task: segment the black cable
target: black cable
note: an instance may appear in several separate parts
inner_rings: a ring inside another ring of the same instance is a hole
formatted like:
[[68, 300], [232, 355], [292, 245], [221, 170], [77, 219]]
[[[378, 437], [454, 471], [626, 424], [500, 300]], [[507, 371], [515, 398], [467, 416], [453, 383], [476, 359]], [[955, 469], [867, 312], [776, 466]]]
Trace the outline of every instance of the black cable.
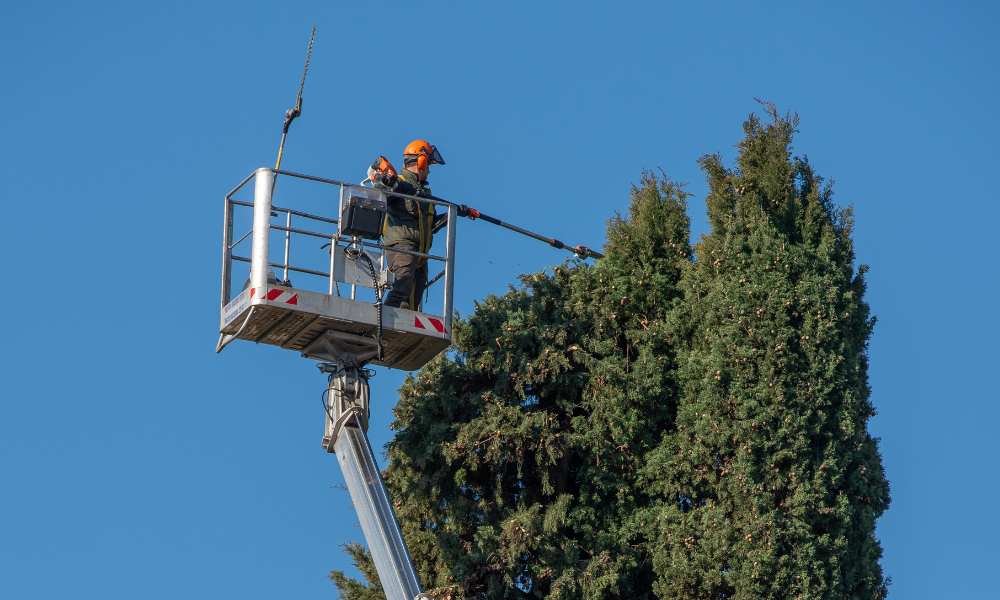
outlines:
[[[328, 386], [321, 394], [321, 402], [325, 412], [331, 423], [336, 423], [337, 421], [332, 412], [328, 400], [333, 378], [339, 376], [339, 373], [330, 373], [328, 377]], [[365, 368], [357, 368], [359, 381], [357, 385], [361, 385], [361, 380], [367, 381], [375, 376], [375, 371]], [[369, 405], [368, 410], [368, 416], [370, 419], [371, 409]]]
[[330, 389], [329, 390], [329, 383], [328, 386], [322, 393], [320, 398], [327, 416], [330, 420], [332, 424], [336, 422], [336, 420], [333, 415], [330, 411], [330, 407], [328, 403], [328, 397]]
[[382, 342], [383, 326], [382, 299], [383, 291], [379, 283], [377, 273], [373, 263], [369, 255], [362, 250], [354, 248], [346, 248], [344, 252], [354, 259], [363, 258], [369, 270], [371, 277], [376, 299], [374, 303], [377, 315], [377, 330], [376, 334], [377, 354], [377, 358], [380, 362], [383, 358], [383, 346]]

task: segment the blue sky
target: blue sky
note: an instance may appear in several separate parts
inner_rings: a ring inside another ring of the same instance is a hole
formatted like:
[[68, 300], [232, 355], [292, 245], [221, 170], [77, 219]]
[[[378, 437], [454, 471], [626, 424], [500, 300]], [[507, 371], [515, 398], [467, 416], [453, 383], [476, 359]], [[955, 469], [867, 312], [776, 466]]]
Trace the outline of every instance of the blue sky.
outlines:
[[[435, 192], [576, 243], [600, 247], [607, 217], [627, 208], [629, 186], [644, 169], [660, 168], [689, 186], [694, 236], [705, 233], [704, 183], [696, 158], [714, 151], [732, 160], [744, 118], [762, 97], [802, 116], [795, 148], [835, 183], [837, 201], [855, 206], [858, 260], [871, 266], [868, 300], [879, 320], [870, 349], [877, 434], [894, 500], [878, 526], [893, 598], [982, 597], [990, 592], [1000, 530], [996, 512], [999, 401], [993, 378], [998, 356], [997, 174], [998, 11], [992, 3], [657, 3], [288, 3], [92, 3], [5, 3], [0, 9], [3, 92], [0, 96], [0, 185], [7, 208], [1, 242], [12, 284], [0, 300], [6, 324], [0, 366], [0, 598], [335, 597], [327, 570], [350, 566], [338, 545], [361, 537], [334, 458], [320, 450], [322, 378], [311, 363], [290, 352], [240, 343], [215, 356], [222, 194], [254, 168], [273, 162], [283, 112], [293, 102], [309, 27], [320, 28], [302, 116], [289, 135], [285, 167], [303, 172], [358, 180], [376, 153], [396, 157], [407, 140], [427, 136], [449, 161], [432, 176]], [[504, 291], [518, 274], [553, 266], [563, 254], [480, 223], [462, 222], [458, 234], [457, 308], [467, 315], [477, 297]], [[401, 373], [381, 370], [374, 386], [373, 443], [382, 446]]]

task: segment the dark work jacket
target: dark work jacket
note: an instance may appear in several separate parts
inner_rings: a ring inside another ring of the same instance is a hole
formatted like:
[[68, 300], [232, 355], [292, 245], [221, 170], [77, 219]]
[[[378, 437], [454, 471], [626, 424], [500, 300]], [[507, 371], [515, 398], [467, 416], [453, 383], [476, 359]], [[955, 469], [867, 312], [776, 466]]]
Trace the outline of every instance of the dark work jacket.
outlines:
[[[387, 199], [388, 209], [383, 228], [383, 244], [388, 247], [401, 242], [412, 243], [418, 251], [426, 253], [430, 250], [436, 215], [434, 205], [420, 202], [407, 198], [394, 197], [390, 195]], [[431, 193], [430, 188], [420, 183], [417, 175], [407, 170], [403, 170], [399, 174], [392, 191], [419, 197], [429, 197]]]

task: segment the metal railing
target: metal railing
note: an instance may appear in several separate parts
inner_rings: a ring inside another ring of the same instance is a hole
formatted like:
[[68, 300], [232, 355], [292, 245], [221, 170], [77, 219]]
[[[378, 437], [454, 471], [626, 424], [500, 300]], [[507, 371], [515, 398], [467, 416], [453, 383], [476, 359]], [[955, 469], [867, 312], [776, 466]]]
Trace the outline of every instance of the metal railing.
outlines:
[[[279, 269], [282, 274], [282, 284], [288, 284], [290, 272], [326, 279], [325, 294], [340, 295], [339, 283], [336, 278], [335, 261], [336, 248], [372, 249], [377, 256], [379, 265], [385, 267], [386, 251], [408, 254], [443, 264], [442, 271], [427, 281], [427, 289], [443, 278], [443, 293], [441, 318], [450, 333], [452, 321], [456, 207], [448, 202], [385, 191], [387, 196], [411, 199], [425, 205], [445, 207], [447, 215], [444, 254], [430, 254], [383, 246], [381, 242], [316, 230], [331, 225], [339, 225], [336, 219], [288, 207], [274, 205], [272, 201], [278, 175], [285, 177], [338, 188], [339, 197], [343, 197], [346, 190], [363, 186], [332, 179], [267, 168], [259, 168], [250, 174], [225, 195], [222, 263], [221, 308], [225, 307], [232, 298], [233, 263], [250, 263], [250, 286], [259, 289], [267, 287], [270, 269]], [[326, 271], [292, 263], [293, 236], [299, 236], [322, 240], [329, 245], [330, 254]], [[234, 241], [234, 211], [238, 208], [252, 209], [252, 227]], [[283, 232], [283, 252], [280, 262], [270, 259], [270, 235], [272, 230]], [[244, 189], [253, 181], [253, 202], [233, 198]], [[250, 256], [245, 256], [234, 252], [247, 238], [251, 239]], [[356, 299], [357, 287], [354, 283], [350, 284], [350, 298]], [[271, 219], [282, 218], [283, 223], [273, 223]]]

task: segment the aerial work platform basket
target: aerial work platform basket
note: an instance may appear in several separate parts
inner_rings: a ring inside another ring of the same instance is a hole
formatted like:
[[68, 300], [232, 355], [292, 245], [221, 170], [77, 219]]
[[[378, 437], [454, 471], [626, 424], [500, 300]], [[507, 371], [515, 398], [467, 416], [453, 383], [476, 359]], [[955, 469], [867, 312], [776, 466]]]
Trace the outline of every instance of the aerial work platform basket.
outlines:
[[[429, 276], [428, 287], [441, 302], [429, 301], [425, 312], [382, 306], [380, 312], [374, 301], [393, 280], [387, 265], [386, 249], [378, 240], [356, 235], [356, 226], [364, 227], [366, 215], [350, 212], [349, 207], [385, 204], [385, 191], [325, 178], [261, 167], [249, 175], [225, 196], [225, 206], [219, 351], [237, 338], [293, 350], [310, 359], [335, 362], [346, 353], [374, 364], [405, 370], [417, 369], [451, 345], [456, 206], [437, 200], [407, 196], [430, 209], [443, 207], [446, 215], [442, 255], [387, 249], [414, 255], [427, 262]], [[319, 201], [320, 209], [313, 212], [290, 207], [295, 199], [280, 206], [273, 202], [279, 178], [283, 187], [294, 181], [312, 187], [310, 196]], [[291, 250], [304, 255], [302, 240], [313, 240], [313, 261], [321, 264], [292, 263]], [[236, 211], [251, 212], [248, 230], [234, 237]], [[337, 218], [323, 216], [324, 208], [336, 210]], [[272, 246], [283, 249], [280, 259], [270, 253]], [[304, 283], [293, 285], [289, 276], [293, 272]], [[239, 199], [238, 195], [248, 193], [252, 186], [252, 199]], [[377, 358], [379, 341], [382, 349], [382, 359]], [[280, 279], [272, 269], [281, 270]], [[237, 265], [250, 265], [248, 270]]]

